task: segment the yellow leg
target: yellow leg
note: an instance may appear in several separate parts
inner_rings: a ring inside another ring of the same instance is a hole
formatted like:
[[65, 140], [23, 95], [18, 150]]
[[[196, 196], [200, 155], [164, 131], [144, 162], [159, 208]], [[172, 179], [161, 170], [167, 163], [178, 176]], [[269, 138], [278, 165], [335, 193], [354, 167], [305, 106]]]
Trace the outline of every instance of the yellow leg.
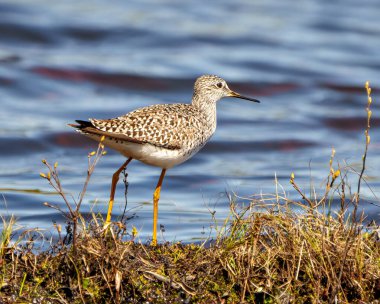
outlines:
[[158, 202], [160, 197], [160, 193], [162, 184], [166, 171], [166, 169], [162, 169], [162, 171], [153, 196], [153, 231], [152, 242], [152, 246], [156, 246], [157, 244], [157, 228], [158, 210]]
[[132, 159], [133, 158], [128, 158], [122, 166], [113, 174], [111, 187], [109, 205], [108, 203], [108, 208], [106, 220], [105, 225], [109, 224], [111, 220], [111, 216], [114, 200], [115, 193], [117, 182], [118, 182], [120, 173], [124, 170]]

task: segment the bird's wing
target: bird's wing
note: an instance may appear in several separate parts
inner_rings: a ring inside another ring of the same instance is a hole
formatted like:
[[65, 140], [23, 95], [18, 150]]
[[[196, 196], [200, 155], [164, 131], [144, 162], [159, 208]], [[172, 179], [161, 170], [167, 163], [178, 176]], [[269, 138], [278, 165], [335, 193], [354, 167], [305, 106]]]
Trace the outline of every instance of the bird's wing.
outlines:
[[82, 128], [82, 131], [113, 137], [136, 143], [148, 143], [153, 145], [170, 149], [181, 149], [184, 145], [194, 143], [201, 127], [202, 122], [199, 119], [200, 113], [189, 104], [176, 104], [166, 105], [160, 104], [139, 109], [122, 116], [112, 119], [100, 120], [94, 119], [90, 119], [89, 126]]
[[68, 124], [68, 125], [77, 129], [82, 133], [87, 134], [95, 134], [100, 136], [100, 137], [104, 135], [104, 136], [116, 138], [124, 140], [135, 143], [143, 144], [145, 142], [134, 139], [122, 134], [114, 133], [100, 130], [90, 121], [76, 120], [76, 124]]

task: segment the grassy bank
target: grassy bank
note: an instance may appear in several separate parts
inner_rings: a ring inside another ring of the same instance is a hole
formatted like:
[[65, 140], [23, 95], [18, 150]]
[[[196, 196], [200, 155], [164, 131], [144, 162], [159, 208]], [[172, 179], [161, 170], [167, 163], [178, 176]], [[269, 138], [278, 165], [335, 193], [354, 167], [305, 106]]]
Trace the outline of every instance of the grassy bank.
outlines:
[[[33, 252], [33, 239], [11, 245], [9, 234], [3, 234], [1, 253], [1, 300], [6, 303], [17, 301], [26, 303], [132, 303], [147, 301], [153, 303], [240, 303], [244, 302], [271, 303], [327, 303], [339, 298], [339, 303], [365, 303], [380, 298], [380, 254], [377, 227], [363, 227], [360, 220], [353, 225], [350, 219], [343, 220], [342, 216], [334, 217], [325, 215], [303, 205], [304, 213], [294, 212], [293, 203], [288, 202], [284, 205], [275, 205], [266, 212], [250, 212], [254, 205], [237, 212], [232, 204], [233, 219], [226, 231], [208, 248], [201, 245], [163, 244], [156, 247], [120, 240], [128, 236], [122, 226], [114, 225], [108, 233], [94, 220], [78, 233], [75, 246], [72, 246], [72, 230], [46, 252]], [[3, 231], [11, 231], [11, 227]]]
[[[160, 244], [156, 247], [136, 242], [136, 232], [127, 230], [126, 222], [117, 222], [103, 228], [104, 222], [100, 215], [93, 214], [92, 219], [83, 219], [80, 207], [93, 171], [97, 163], [104, 153], [104, 147], [100, 144], [98, 150], [89, 154], [89, 171], [82, 193], [77, 201], [72, 201], [65, 195], [60, 183], [57, 164], [51, 165], [44, 160], [48, 173], [41, 174], [62, 197], [66, 205], [65, 211], [46, 202], [47, 207], [55, 208], [67, 218], [68, 224], [64, 229], [56, 225], [58, 238], [50, 241], [43, 251], [39, 247], [44, 236], [37, 230], [19, 230], [13, 218], [3, 219], [0, 247], [0, 303], [371, 303], [380, 303], [380, 258], [379, 227], [374, 223], [367, 223], [361, 209], [360, 190], [364, 175], [368, 147], [370, 143], [370, 90], [367, 85], [368, 100], [365, 145], [361, 171], [357, 172], [358, 182], [355, 188], [347, 182], [350, 169], [341, 167], [334, 162], [334, 150], [331, 157], [329, 174], [319, 195], [308, 196], [299, 187], [293, 173], [289, 182], [299, 194], [299, 201], [293, 201], [277, 191], [273, 195], [261, 196], [241, 202], [232, 198], [230, 202], [230, 217], [218, 231], [216, 239], [206, 245], [173, 243]], [[331, 207], [332, 200], [341, 202], [339, 207]]]

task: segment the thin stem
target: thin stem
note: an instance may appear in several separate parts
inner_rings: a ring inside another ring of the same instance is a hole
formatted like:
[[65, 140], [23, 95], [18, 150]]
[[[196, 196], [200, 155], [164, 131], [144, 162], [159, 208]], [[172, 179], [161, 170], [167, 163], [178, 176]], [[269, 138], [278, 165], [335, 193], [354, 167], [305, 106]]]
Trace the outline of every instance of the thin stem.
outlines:
[[370, 108], [372, 102], [371, 93], [371, 89], [369, 85], [369, 84], [368, 80], [365, 85], [365, 86], [367, 93], [367, 99], [368, 101], [366, 110], [367, 112], [367, 124], [365, 132], [366, 141], [364, 153], [362, 159], [362, 168], [359, 175], [358, 185], [357, 192], [354, 199], [354, 203], [353, 220], [355, 220], [358, 206], [360, 198], [361, 183], [366, 167], [366, 161], [368, 149], [370, 142], [370, 137], [369, 133], [370, 127], [370, 123], [372, 112]]

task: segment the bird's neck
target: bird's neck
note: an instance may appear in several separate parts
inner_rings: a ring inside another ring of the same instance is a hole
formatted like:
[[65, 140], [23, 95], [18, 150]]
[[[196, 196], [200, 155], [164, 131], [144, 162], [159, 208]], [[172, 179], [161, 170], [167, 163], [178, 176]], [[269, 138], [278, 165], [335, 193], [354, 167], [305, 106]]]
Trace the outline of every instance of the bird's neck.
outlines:
[[192, 100], [192, 105], [198, 109], [205, 115], [208, 124], [214, 129], [216, 128], [216, 119], [217, 121], [216, 112], [216, 102], [212, 100], [206, 100], [203, 96], [201, 99], [198, 95], [194, 94]]

